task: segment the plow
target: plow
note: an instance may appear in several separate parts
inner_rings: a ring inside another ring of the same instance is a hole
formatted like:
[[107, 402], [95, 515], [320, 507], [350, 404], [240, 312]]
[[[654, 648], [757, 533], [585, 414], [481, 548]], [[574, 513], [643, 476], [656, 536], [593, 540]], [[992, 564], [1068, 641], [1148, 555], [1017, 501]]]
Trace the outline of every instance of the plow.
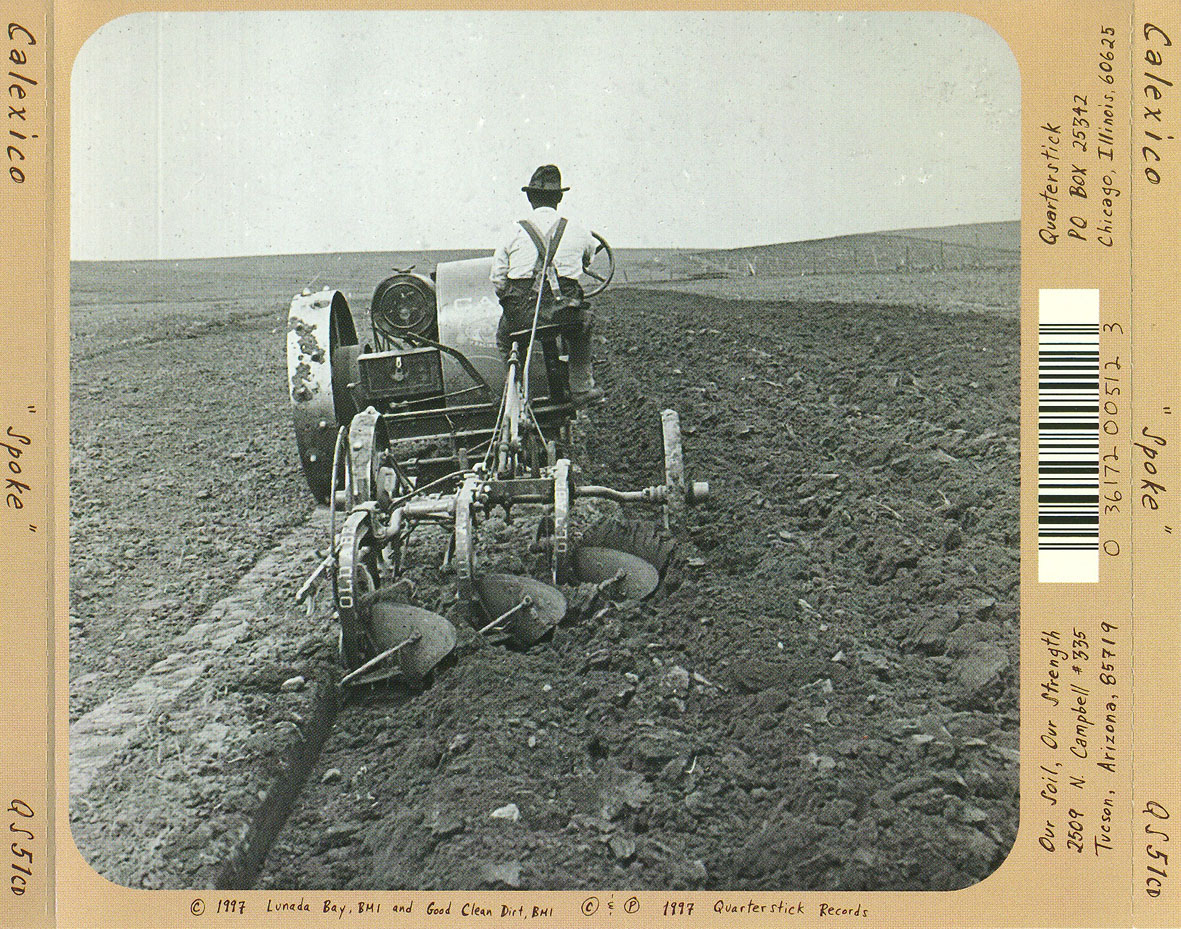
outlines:
[[[579, 481], [581, 470], [572, 457], [579, 416], [570, 393], [562, 326], [533, 320], [531, 328], [512, 334], [507, 358], [495, 339], [501, 308], [490, 281], [490, 257], [440, 263], [431, 275], [400, 269], [377, 285], [369, 308], [373, 343], [361, 344], [347, 299], [340, 290], [303, 291], [290, 302], [287, 348], [289, 389], [301, 466], [313, 496], [329, 509], [330, 543], [327, 556], [295, 595], [300, 601], [321, 583], [330, 583], [339, 627], [339, 651], [345, 687], [396, 679], [421, 683], [457, 645], [456, 627], [443, 615], [410, 602], [400, 578], [408, 568], [408, 539], [423, 524], [441, 527], [438, 564], [454, 575], [453, 616], [490, 640], [525, 649], [544, 638], [567, 615], [566, 587], [593, 583], [595, 593], [618, 599], [644, 599], [658, 588], [686, 508], [708, 497], [709, 485], [686, 476], [678, 413], [668, 408], [660, 414], [664, 480], [632, 491]], [[480, 528], [494, 511], [532, 520], [530, 553], [537, 556], [540, 577], [491, 571], [480, 562]], [[648, 518], [577, 526], [576, 501], [605, 500], [646, 511]], [[596, 234], [599, 248], [584, 277], [586, 298], [602, 292], [613, 278], [615, 259], [608, 243]]]

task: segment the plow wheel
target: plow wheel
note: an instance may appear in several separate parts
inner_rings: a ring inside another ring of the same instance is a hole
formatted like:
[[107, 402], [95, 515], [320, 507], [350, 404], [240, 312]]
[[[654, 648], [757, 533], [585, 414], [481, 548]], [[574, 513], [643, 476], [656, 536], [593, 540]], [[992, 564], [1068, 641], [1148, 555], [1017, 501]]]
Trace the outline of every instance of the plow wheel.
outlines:
[[710, 495], [709, 481], [689, 481], [685, 471], [679, 415], [675, 410], [667, 409], [661, 412], [665, 467], [665, 486], [667, 494], [664, 510], [664, 523], [665, 529], [679, 525], [684, 517], [687, 506], [699, 504], [708, 499]]
[[554, 468], [554, 509], [552, 521], [553, 536], [552, 540], [551, 571], [552, 579], [555, 585], [570, 583], [572, 579], [569, 531], [570, 505], [570, 463], [568, 459], [559, 459]]
[[373, 535], [368, 512], [358, 510], [348, 517], [341, 531], [334, 582], [335, 603], [341, 625], [340, 652], [343, 665], [350, 669], [357, 668], [374, 654], [368, 620], [367, 595], [372, 594], [380, 585], [377, 544]]
[[674, 410], [668, 409], [661, 412], [665, 466], [665, 484], [668, 494], [665, 509], [665, 528], [669, 528], [670, 524], [676, 525], [684, 514], [687, 496], [682, 444], [678, 413]]
[[472, 510], [475, 503], [476, 491], [480, 484], [479, 479], [468, 477], [456, 494], [454, 541], [454, 563], [456, 572], [458, 600], [462, 609], [470, 619], [478, 616], [478, 593], [475, 582], [475, 546], [476, 542]]
[[355, 415], [349, 427], [348, 442], [348, 485], [350, 510], [361, 503], [376, 500], [377, 495], [380, 455], [386, 446], [386, 430], [376, 409], [370, 406], [364, 411]]

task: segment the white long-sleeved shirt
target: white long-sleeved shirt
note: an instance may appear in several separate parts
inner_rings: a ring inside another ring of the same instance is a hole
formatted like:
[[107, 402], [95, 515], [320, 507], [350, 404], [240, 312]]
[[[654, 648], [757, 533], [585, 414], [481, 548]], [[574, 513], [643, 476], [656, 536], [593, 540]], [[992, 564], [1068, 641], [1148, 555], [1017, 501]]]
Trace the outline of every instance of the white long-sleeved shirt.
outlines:
[[[507, 279], [531, 279], [538, 254], [531, 238], [518, 222], [506, 231], [501, 244], [494, 253], [490, 277], [495, 288], [501, 288]], [[585, 263], [590, 263], [598, 243], [578, 221], [568, 219], [553, 264], [558, 276], [577, 279], [582, 272]], [[537, 229], [544, 239], [558, 220], [559, 214], [554, 208], [542, 206], [535, 209], [527, 217]]]

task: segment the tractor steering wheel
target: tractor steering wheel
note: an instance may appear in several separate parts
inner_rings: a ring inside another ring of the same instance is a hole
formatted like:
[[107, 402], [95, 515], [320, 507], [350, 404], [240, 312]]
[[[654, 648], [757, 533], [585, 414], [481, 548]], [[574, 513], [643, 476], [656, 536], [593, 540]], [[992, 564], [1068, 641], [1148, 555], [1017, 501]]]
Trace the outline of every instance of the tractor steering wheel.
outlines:
[[[591, 279], [594, 283], [583, 286], [584, 297], [592, 297], [604, 291], [612, 279], [615, 272], [615, 261], [613, 251], [605, 239], [597, 233], [592, 231], [591, 236], [599, 243], [594, 253], [590, 266], [584, 268], [582, 277]], [[600, 258], [605, 253], [606, 258]]]

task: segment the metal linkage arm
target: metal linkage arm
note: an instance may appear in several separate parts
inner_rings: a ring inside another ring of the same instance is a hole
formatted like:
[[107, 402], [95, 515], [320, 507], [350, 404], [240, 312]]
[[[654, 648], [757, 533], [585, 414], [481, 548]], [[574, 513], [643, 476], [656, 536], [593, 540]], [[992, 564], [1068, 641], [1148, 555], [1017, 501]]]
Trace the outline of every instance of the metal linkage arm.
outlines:
[[[490, 479], [480, 484], [477, 493], [478, 498], [491, 504], [504, 503], [550, 503], [553, 498], [553, 478], [523, 478], [508, 480]], [[666, 503], [672, 491], [667, 485], [653, 486], [634, 491], [623, 491], [600, 485], [571, 485], [572, 496], [603, 498], [622, 503], [636, 503], [658, 505]], [[697, 481], [685, 486], [685, 502], [691, 504], [700, 502], [709, 497], [709, 482]]]
[[347, 686], [366, 672], [370, 671], [390, 657], [398, 653], [404, 648], [421, 640], [421, 632], [415, 634], [377, 655], [343, 677], [340, 682], [341, 686]]
[[375, 520], [374, 535], [379, 540], [396, 539], [401, 535], [403, 522], [409, 520], [417, 521], [430, 520], [446, 523], [455, 516], [455, 495], [449, 495], [422, 499], [410, 500], [397, 507], [391, 512], [389, 522], [384, 526]]
[[656, 505], [663, 504], [667, 498], [667, 488], [663, 485], [649, 487], [635, 491], [621, 491], [610, 487], [595, 485], [581, 485], [576, 488], [576, 495], [582, 497], [604, 498], [623, 503], [642, 503]]
[[[638, 491], [621, 491], [610, 487], [595, 485], [580, 485], [576, 489], [577, 496], [604, 498], [623, 503], [640, 503], [658, 505], [666, 503], [670, 497], [670, 488], [666, 485], [651, 486]], [[685, 501], [690, 504], [701, 502], [709, 497], [709, 482], [696, 481], [685, 487]]]

